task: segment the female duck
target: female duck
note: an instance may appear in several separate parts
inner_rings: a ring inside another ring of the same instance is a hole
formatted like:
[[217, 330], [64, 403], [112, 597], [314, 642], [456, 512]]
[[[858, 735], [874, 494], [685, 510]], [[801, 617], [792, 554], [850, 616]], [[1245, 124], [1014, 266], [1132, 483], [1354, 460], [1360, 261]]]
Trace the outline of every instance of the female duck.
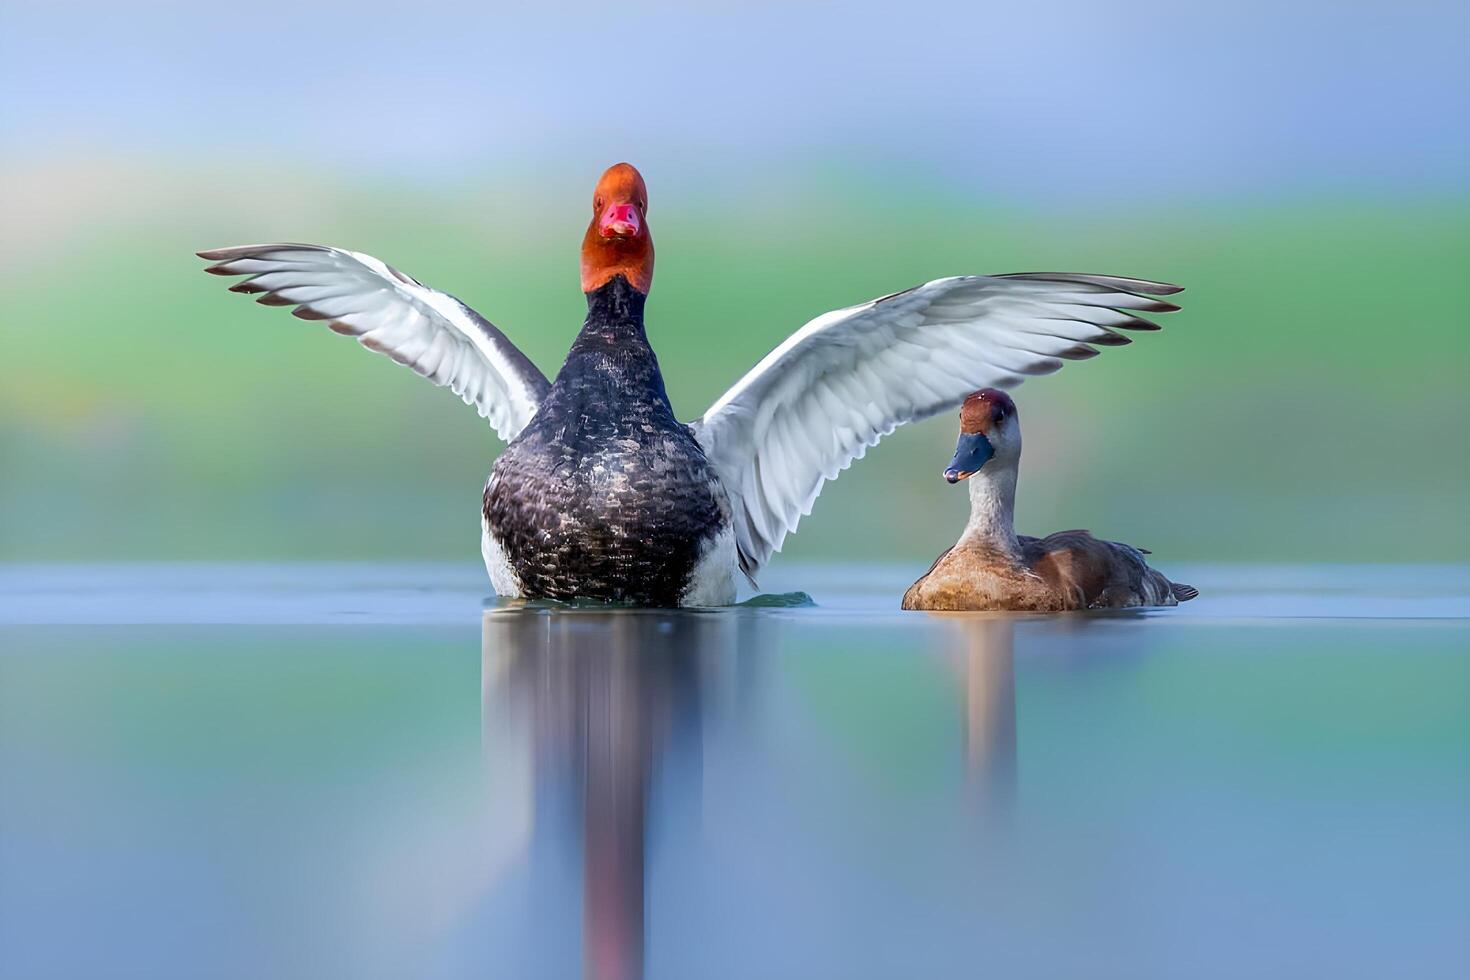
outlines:
[[1004, 392], [988, 387], [967, 397], [960, 408], [961, 429], [956, 454], [943, 475], [951, 483], [970, 479], [971, 517], [959, 541], [937, 559], [928, 572], [906, 592], [901, 606], [906, 609], [945, 610], [1002, 610], [1052, 612], [1083, 609], [1173, 605], [1197, 596], [1197, 589], [1170, 581], [1147, 565], [1141, 550], [1122, 543], [1101, 540], [1084, 530], [1062, 531], [1040, 539], [1015, 534], [1012, 515], [1022, 440], [1014, 401]]
[[[1168, 284], [1100, 276], [1050, 273], [945, 278], [817, 317], [789, 337], [691, 424], [677, 421], [643, 319], [654, 268], [646, 183], [635, 168], [618, 163], [597, 182], [581, 253], [581, 285], [589, 311], [563, 366], [551, 382], [492, 324], [465, 305], [368, 255], [319, 245], [267, 244], [202, 252], [213, 274], [248, 277], [230, 288], [268, 305], [292, 306], [300, 319], [317, 320], [408, 367], [475, 406], [509, 446], [494, 465], [481, 502], [482, 550], [493, 586], [500, 595], [558, 599], [583, 598], [643, 605], [719, 605], [735, 601], [737, 575], [753, 577], [813, 505], [822, 486], [896, 427], [956, 406], [975, 387], [1012, 384], [1098, 353], [1092, 344], [1114, 346], [1130, 342], [1116, 330], [1154, 330], [1157, 326], [1124, 310], [1167, 312], [1178, 308], [1154, 297], [1179, 291]], [[759, 299], [758, 282], [746, 294]]]

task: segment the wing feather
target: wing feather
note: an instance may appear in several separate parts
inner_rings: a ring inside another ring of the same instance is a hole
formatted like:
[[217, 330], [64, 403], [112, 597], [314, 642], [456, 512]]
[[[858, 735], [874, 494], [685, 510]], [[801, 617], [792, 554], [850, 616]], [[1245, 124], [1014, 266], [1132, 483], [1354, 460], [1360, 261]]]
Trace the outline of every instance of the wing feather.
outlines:
[[215, 275], [248, 277], [230, 286], [230, 291], [253, 296], [262, 305], [295, 307], [292, 314], [304, 320], [323, 321], [335, 332], [355, 337], [362, 346], [390, 357], [439, 386], [448, 388], [487, 419], [500, 437], [508, 442], [530, 421], [549, 387], [546, 377], [496, 327], [454, 297], [425, 286], [370, 255], [320, 245], [266, 244], [203, 251], [197, 255], [213, 263], [205, 270]]

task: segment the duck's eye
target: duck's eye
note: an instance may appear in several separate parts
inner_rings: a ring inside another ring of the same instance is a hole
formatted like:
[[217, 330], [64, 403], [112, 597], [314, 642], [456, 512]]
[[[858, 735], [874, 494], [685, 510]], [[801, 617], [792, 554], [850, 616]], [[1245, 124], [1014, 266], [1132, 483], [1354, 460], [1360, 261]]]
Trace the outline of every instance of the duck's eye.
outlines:
[[993, 421], [998, 424], [1004, 421], [1005, 417], [1006, 417], [1004, 408], [997, 406], [993, 413]]

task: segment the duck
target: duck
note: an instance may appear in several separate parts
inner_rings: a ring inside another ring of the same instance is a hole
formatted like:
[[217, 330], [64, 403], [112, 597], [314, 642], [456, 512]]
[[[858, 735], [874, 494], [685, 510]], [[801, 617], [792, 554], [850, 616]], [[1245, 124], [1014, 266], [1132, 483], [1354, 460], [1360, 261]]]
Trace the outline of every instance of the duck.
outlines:
[[502, 597], [669, 607], [731, 605], [742, 577], [751, 583], [811, 509], [822, 487], [897, 427], [953, 408], [979, 386], [1010, 386], [1131, 341], [1127, 333], [1159, 329], [1141, 314], [1177, 311], [1164, 297], [1181, 289], [1168, 283], [1093, 274], [1044, 273], [950, 276], [817, 316], [788, 336], [692, 422], [678, 421], [644, 323], [655, 260], [646, 181], [633, 165], [619, 162], [602, 173], [595, 186], [579, 259], [587, 314], [560, 369], [551, 381], [492, 322], [462, 302], [367, 254], [327, 245], [283, 243], [238, 246], [198, 252], [211, 274], [237, 278], [229, 290], [327, 326], [456, 394], [481, 415], [506, 446], [494, 461], [481, 498], [481, 553], [492, 587]]
[[986, 388], [967, 395], [960, 408], [960, 433], [955, 454], [943, 475], [948, 484], [969, 481], [970, 519], [958, 541], [938, 557], [927, 572], [904, 593], [903, 610], [1059, 612], [1092, 609], [1174, 606], [1199, 595], [1194, 587], [1171, 581], [1146, 563], [1147, 550], [1098, 538], [1086, 530], [1066, 530], [1040, 538], [1015, 534], [1013, 515], [1021, 446], [1020, 422], [1013, 398], [998, 388]]

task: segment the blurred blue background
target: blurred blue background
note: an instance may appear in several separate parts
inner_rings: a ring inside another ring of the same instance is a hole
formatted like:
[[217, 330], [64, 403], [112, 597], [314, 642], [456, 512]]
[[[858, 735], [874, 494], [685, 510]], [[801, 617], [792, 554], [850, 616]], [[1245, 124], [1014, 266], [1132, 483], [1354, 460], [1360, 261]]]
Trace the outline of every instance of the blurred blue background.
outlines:
[[[1470, 345], [1462, 286], [1470, 248], [1464, 3], [1063, 3], [1009, 5], [570, 4], [535, 11], [464, 4], [5, 4], [0, 7], [0, 319], [8, 353], [0, 370], [0, 558], [476, 558], [479, 490], [499, 446], [485, 425], [451, 396], [324, 330], [228, 296], [191, 255], [196, 249], [272, 239], [326, 242], [369, 252], [466, 301], [496, 322], [550, 374], [581, 323], [576, 252], [596, 174], [623, 158], [647, 175], [660, 263], [649, 318], [677, 411], [691, 419], [771, 347], [815, 314], [947, 274], [1059, 269], [1164, 278], [1189, 287], [1163, 333], [1020, 390], [1027, 440], [1018, 514], [1024, 532], [1085, 525], [1175, 558], [1218, 560], [1450, 560], [1470, 553], [1463, 503], [1470, 462], [1463, 430]], [[900, 430], [829, 488], [786, 552], [802, 558], [928, 558], [953, 540], [967, 501], [936, 476], [952, 448], [953, 418]]]

